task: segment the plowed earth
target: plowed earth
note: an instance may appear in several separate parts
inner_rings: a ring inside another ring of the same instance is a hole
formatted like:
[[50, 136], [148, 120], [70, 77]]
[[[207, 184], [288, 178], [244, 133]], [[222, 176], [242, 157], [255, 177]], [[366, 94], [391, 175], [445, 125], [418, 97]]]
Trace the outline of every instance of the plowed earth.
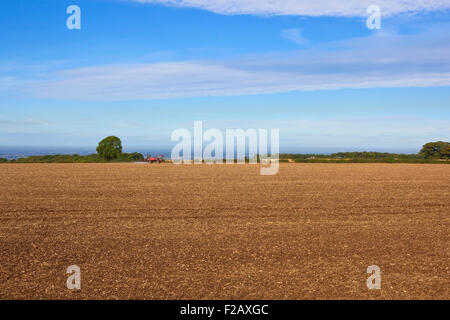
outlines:
[[[312, 299], [450, 299], [450, 165], [379, 164], [282, 164], [277, 176], [261, 176], [257, 165], [222, 165], [62, 164], [0, 164], [0, 299]], [[381, 268], [381, 290], [368, 290], [366, 268], [374, 264]], [[81, 269], [81, 290], [68, 290], [66, 268], [77, 264]]]

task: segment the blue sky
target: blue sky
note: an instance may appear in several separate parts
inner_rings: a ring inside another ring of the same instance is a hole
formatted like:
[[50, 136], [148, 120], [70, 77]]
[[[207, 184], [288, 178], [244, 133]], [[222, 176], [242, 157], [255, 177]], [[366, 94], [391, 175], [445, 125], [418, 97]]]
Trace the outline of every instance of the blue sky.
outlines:
[[[350, 0], [342, 2], [290, 0], [281, 1], [246, 0], [212, 1], [208, 0], [148, 1], [120, 0], [57, 0], [4, 0], [0, 5], [0, 146], [94, 146], [102, 137], [113, 134], [121, 137], [125, 145], [131, 147], [167, 148], [171, 146], [170, 133], [177, 128], [191, 128], [194, 120], [203, 120], [205, 128], [280, 128], [281, 151], [307, 151], [364, 150], [416, 152], [424, 142], [450, 139], [450, 1], [380, 1], [382, 27], [379, 31], [366, 28], [367, 6], [376, 2]], [[76, 3], [81, 9], [81, 30], [68, 30], [66, 7]]]

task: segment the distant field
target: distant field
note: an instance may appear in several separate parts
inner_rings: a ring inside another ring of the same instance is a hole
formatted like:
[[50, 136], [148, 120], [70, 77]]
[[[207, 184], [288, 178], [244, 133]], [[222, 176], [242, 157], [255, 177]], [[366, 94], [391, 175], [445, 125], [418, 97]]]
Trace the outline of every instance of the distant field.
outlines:
[[[351, 299], [382, 298], [450, 299], [450, 166], [437, 164], [288, 164], [281, 164], [279, 174], [275, 176], [260, 176], [258, 165], [218, 165], [68, 164], [0, 164], [0, 299], [94, 298], [123, 299]], [[76, 264], [82, 268], [82, 288], [79, 292], [66, 289], [66, 267]], [[371, 291], [366, 288], [366, 269], [370, 264], [381, 267], [382, 289]]]

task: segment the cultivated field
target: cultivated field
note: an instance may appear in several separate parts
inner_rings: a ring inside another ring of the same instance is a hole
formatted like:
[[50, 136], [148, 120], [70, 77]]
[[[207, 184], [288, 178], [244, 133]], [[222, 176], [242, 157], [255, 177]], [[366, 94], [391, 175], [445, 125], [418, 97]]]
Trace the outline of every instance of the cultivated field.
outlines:
[[[450, 299], [450, 165], [370, 164], [282, 164], [277, 176], [260, 176], [258, 165], [208, 165], [76, 164], [0, 164], [0, 299], [80, 298], [187, 299], [253, 299], [384, 298]], [[66, 289], [66, 268], [74, 264], [81, 267], [82, 288], [79, 292]], [[366, 270], [371, 264], [381, 267], [382, 290], [368, 290], [366, 286]]]

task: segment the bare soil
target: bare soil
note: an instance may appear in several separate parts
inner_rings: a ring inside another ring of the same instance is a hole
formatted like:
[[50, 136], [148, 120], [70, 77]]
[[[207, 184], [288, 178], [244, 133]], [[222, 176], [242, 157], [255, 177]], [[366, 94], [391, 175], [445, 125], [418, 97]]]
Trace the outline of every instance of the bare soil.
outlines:
[[[0, 164], [0, 299], [446, 299], [450, 299], [450, 165], [396, 164], [281, 164], [279, 174], [275, 176], [260, 176], [258, 165], [156, 165], [124, 164]], [[66, 268], [71, 265], [80, 265], [82, 286], [78, 292], [66, 289]], [[368, 290], [366, 269], [370, 264], [381, 267], [381, 290]]]

